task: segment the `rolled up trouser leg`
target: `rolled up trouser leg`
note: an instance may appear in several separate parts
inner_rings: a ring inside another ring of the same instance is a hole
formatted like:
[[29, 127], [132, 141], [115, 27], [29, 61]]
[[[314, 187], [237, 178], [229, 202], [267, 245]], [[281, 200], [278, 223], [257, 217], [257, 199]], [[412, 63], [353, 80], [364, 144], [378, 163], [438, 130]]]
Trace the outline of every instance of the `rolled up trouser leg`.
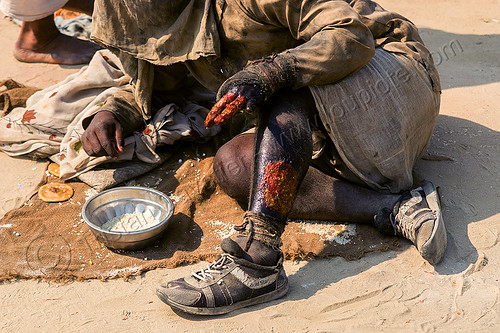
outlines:
[[381, 48], [377, 48], [374, 56], [370, 62], [353, 75], [337, 83], [329, 85], [310, 87], [322, 122], [342, 161], [360, 182], [376, 190], [397, 193], [408, 189], [413, 185], [412, 170], [415, 164], [425, 151], [430, 141], [437, 120], [439, 109], [440, 93], [434, 89], [432, 82], [424, 66], [406, 55], [387, 52]]

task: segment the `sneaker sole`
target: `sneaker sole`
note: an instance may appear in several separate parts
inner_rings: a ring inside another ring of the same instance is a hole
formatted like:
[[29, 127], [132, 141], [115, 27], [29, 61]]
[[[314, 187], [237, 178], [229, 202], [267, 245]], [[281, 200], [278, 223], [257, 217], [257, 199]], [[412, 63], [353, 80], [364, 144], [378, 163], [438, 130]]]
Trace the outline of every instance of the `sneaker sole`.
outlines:
[[212, 308], [198, 307], [192, 307], [184, 305], [174, 302], [167, 297], [161, 290], [157, 289], [156, 292], [157, 296], [165, 303], [173, 307], [188, 313], [196, 315], [219, 315], [228, 313], [245, 307], [262, 303], [270, 301], [276, 299], [280, 298], [286, 295], [288, 291], [288, 282], [284, 286], [279, 289], [269, 293], [265, 294], [246, 300], [241, 301], [227, 306], [216, 307]]
[[431, 210], [435, 214], [436, 218], [431, 236], [422, 246], [420, 252], [423, 258], [427, 260], [430, 263], [434, 265], [440, 262], [444, 254], [447, 244], [447, 238], [445, 225], [442, 216], [439, 196], [436, 189], [432, 183], [428, 182], [422, 186], [424, 191], [428, 205]]

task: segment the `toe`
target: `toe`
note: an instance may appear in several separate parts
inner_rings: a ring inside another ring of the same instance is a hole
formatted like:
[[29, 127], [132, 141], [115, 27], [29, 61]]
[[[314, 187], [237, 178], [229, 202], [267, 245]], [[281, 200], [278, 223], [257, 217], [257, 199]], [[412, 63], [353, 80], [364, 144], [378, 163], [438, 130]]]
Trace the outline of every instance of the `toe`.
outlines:
[[197, 304], [200, 300], [202, 296], [201, 292], [191, 288], [182, 281], [177, 280], [168, 283], [164, 283], [159, 286], [156, 291], [158, 296], [165, 302], [171, 301], [180, 304], [187, 306], [192, 306]]

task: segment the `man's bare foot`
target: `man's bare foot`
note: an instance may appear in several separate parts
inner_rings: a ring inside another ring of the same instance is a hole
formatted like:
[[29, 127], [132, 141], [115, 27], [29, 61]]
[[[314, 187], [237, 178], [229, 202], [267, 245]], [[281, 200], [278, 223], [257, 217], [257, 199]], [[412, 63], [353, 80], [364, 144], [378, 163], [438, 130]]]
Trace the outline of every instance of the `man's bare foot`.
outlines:
[[24, 62], [33, 62], [72, 65], [89, 63], [95, 52], [99, 50], [100, 46], [92, 42], [65, 35], [59, 32], [51, 15], [45, 18], [31, 22], [23, 22], [20, 34], [14, 49], [14, 55], [17, 60]]

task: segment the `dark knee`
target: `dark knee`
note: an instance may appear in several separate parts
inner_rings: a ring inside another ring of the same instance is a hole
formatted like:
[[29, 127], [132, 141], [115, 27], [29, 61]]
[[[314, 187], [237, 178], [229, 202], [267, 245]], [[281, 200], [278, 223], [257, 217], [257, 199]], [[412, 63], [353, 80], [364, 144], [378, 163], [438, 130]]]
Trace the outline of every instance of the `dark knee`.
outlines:
[[218, 150], [214, 159], [214, 165], [213, 167], [215, 176], [219, 185], [226, 194], [240, 201], [247, 201], [249, 196], [251, 177], [253, 158], [254, 134], [245, 134], [236, 137], [224, 145]]
[[276, 136], [283, 146], [284, 144], [283, 140], [287, 140], [295, 147], [306, 148], [312, 145], [311, 136], [311, 124], [317, 112], [311, 93], [306, 89], [300, 89], [296, 91], [285, 90], [277, 94], [265, 105], [265, 109], [263, 121], [272, 133], [281, 133]]
[[316, 106], [312, 95], [308, 88], [302, 88], [294, 91], [287, 89], [282, 90], [277, 93], [270, 99], [265, 107], [269, 109], [268, 111], [272, 111], [279, 113], [284, 112], [289, 114], [293, 114], [295, 113], [301, 116], [305, 116], [307, 118], [312, 118], [317, 112]]

